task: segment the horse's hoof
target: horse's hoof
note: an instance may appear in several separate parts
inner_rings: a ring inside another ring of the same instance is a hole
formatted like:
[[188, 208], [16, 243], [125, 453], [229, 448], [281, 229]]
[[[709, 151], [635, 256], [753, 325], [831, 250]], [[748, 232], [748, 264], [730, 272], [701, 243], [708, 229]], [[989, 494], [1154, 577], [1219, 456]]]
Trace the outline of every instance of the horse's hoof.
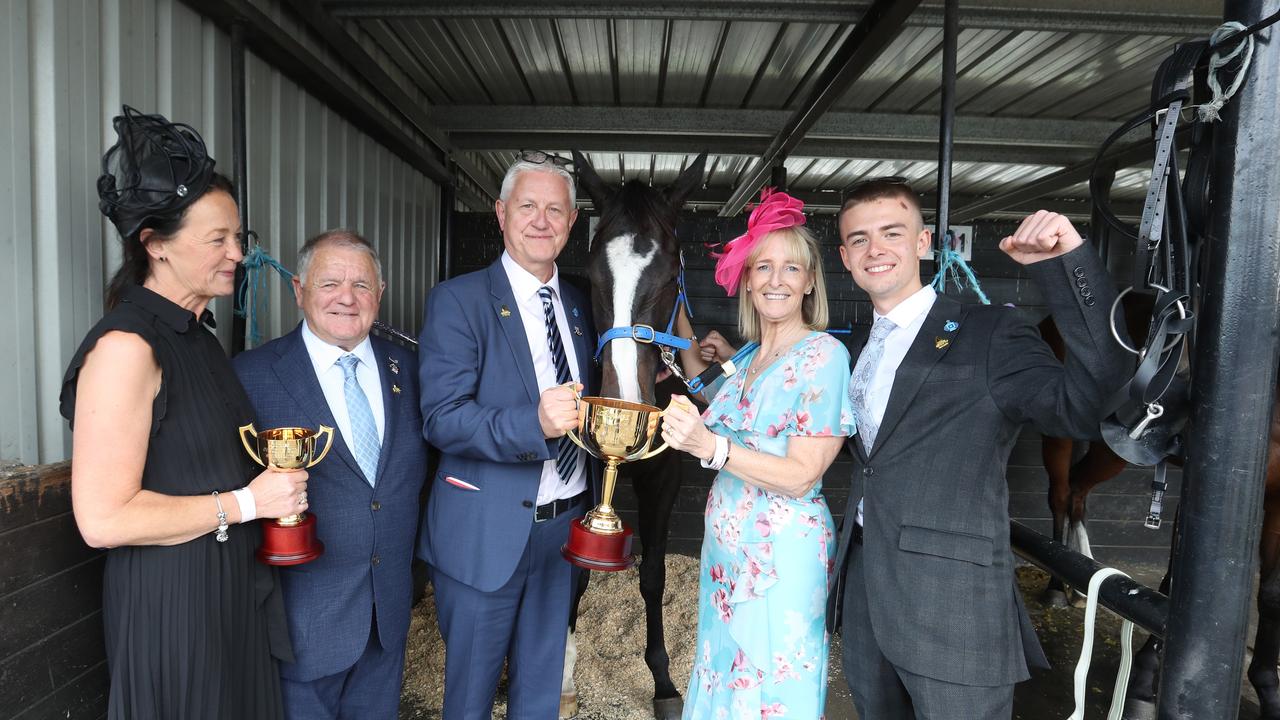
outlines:
[[655, 698], [653, 702], [654, 716], [656, 720], [680, 720], [682, 715], [683, 705], [682, 697], [678, 694], [670, 698]]
[[579, 709], [578, 699], [575, 693], [562, 693], [560, 698], [559, 711], [558, 716], [559, 720], [568, 720], [577, 716]]
[[1059, 608], [1066, 608], [1068, 605], [1067, 595], [1064, 591], [1055, 589], [1047, 589], [1042, 596], [1043, 604], [1048, 607]]
[[1123, 713], [1123, 720], [1155, 720], [1156, 716], [1156, 707], [1154, 702], [1136, 698], [1126, 698]]

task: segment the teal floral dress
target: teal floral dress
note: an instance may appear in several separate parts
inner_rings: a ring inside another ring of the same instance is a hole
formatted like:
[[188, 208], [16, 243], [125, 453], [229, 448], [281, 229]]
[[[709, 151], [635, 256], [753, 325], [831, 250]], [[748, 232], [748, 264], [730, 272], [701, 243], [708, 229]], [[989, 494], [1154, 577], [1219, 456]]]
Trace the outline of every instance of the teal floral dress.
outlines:
[[[700, 572], [698, 637], [684, 715], [685, 720], [796, 718], [807, 720], [822, 717], [825, 702], [829, 644], [824, 625], [827, 588], [835, 553], [833, 520], [818, 483], [801, 498], [791, 498], [757, 488], [722, 470], [713, 483], [706, 507]], [[848, 436], [854, 433], [853, 413], [848, 397], [851, 364], [845, 346], [826, 333], [813, 332], [763, 371], [744, 395], [750, 355], [743, 359], [740, 371], [707, 390], [712, 400], [702, 419], [708, 428], [739, 446], [784, 457], [791, 436]]]

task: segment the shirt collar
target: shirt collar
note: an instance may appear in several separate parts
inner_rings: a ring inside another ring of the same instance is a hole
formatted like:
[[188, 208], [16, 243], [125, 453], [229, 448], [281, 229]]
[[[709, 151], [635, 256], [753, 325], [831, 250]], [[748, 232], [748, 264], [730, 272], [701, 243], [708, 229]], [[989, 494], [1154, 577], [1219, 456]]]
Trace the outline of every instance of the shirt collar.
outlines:
[[877, 320], [882, 317], [887, 317], [897, 328], [905, 328], [911, 326], [918, 318], [932, 307], [937, 295], [935, 290], [929, 285], [925, 285], [893, 308], [890, 312], [883, 316], [873, 310], [873, 320]]
[[553, 263], [553, 273], [550, 279], [544, 283], [520, 266], [516, 262], [505, 250], [501, 257], [502, 264], [512, 288], [513, 293], [517, 301], [524, 302], [538, 298], [538, 290], [544, 286], [550, 287], [556, 297], [561, 296], [559, 283], [558, 268]]
[[[121, 301], [131, 303], [154, 315], [178, 333], [184, 333], [195, 326], [197, 319], [194, 313], [150, 289], [140, 285], [127, 287], [121, 297]], [[216, 327], [212, 314], [206, 307], [199, 318], [199, 323], [207, 324], [211, 327]]]
[[[330, 344], [319, 338], [310, 328], [305, 318], [302, 323], [301, 334], [309, 356], [318, 375], [326, 372], [335, 365], [338, 359], [348, 352], [337, 345]], [[356, 355], [361, 364], [365, 364], [372, 368], [376, 360], [369, 337], [367, 335], [351, 352]]]

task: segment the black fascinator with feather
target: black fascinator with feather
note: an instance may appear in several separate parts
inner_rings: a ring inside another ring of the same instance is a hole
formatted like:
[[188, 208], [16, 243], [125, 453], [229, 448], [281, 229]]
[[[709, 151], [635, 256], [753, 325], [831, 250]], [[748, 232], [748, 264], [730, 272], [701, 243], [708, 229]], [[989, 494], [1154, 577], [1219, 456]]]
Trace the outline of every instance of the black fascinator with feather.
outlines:
[[198, 133], [188, 125], [170, 122], [160, 114], [144, 114], [126, 105], [112, 123], [119, 139], [102, 157], [102, 173], [97, 182], [100, 210], [116, 227], [123, 237], [130, 238], [146, 226], [148, 220], [181, 211], [202, 195], [213, 177], [215, 161], [209, 157], [204, 142]]

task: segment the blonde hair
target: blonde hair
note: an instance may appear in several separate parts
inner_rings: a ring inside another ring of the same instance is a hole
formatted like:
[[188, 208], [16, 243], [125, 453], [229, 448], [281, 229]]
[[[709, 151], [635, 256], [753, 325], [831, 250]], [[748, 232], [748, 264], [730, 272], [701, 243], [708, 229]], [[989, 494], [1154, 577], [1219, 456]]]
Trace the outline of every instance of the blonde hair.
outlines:
[[783, 240], [786, 256], [806, 268], [813, 286], [813, 292], [804, 296], [801, 305], [802, 322], [811, 330], [822, 331], [828, 327], [829, 313], [819, 247], [813, 235], [802, 225], [773, 231], [759, 240], [744, 266], [744, 271], [739, 282], [739, 333], [744, 342], [758, 341], [761, 336], [761, 323], [746, 287], [750, 269], [754, 266], [769, 238], [778, 237]]

